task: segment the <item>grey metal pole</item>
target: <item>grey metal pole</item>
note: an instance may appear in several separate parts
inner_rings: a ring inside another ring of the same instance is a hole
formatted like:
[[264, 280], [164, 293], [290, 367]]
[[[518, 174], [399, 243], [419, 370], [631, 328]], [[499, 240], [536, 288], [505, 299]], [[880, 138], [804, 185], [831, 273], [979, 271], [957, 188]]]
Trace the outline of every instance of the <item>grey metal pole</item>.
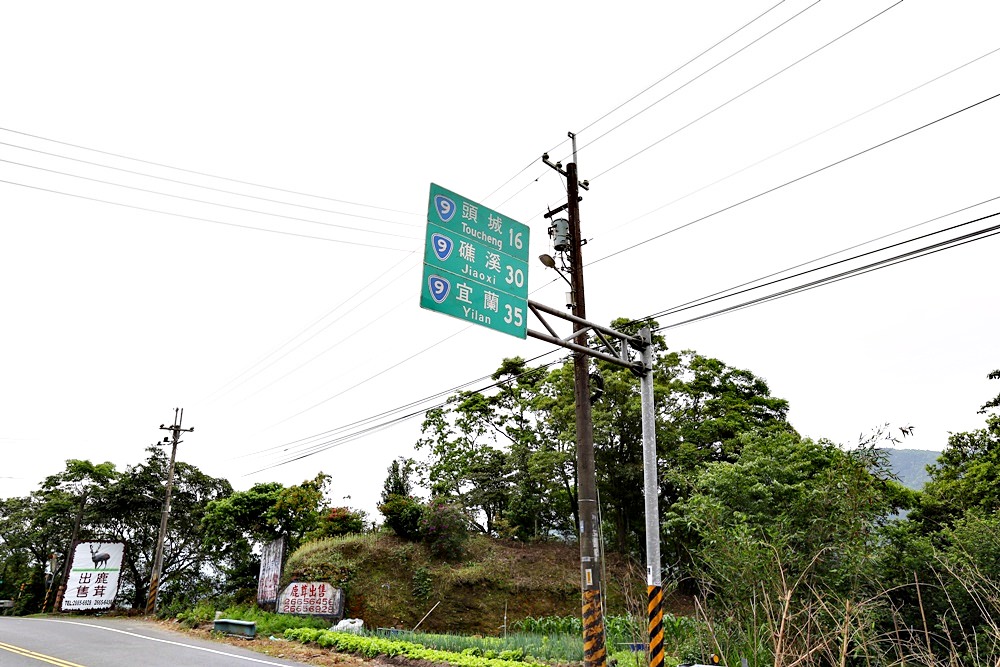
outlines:
[[[605, 667], [607, 661], [601, 589], [601, 557], [599, 539], [599, 516], [596, 493], [596, 479], [589, 372], [589, 357], [580, 351], [574, 354], [574, 395], [576, 415], [578, 495], [581, 566], [582, 611], [584, 648], [584, 667]], [[573, 315], [586, 319], [585, 295], [583, 278], [582, 241], [579, 214], [579, 186], [576, 163], [569, 163], [566, 168], [568, 192], [568, 220], [572, 246], [571, 281], [574, 299]], [[578, 346], [587, 347], [588, 336], [585, 330], [574, 339]]]
[[650, 327], [644, 327], [639, 333], [645, 344], [642, 354], [644, 373], [641, 379], [641, 403], [644, 487], [645, 527], [646, 535], [648, 615], [649, 649], [649, 667], [660, 667], [663, 662], [662, 573], [661, 569], [658, 491], [653, 373], [653, 348]]

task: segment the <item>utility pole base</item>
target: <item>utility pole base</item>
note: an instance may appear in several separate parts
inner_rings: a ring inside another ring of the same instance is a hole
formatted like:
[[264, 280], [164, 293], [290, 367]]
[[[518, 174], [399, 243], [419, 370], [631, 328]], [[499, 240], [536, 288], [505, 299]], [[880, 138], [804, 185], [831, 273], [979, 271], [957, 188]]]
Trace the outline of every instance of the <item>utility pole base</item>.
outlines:
[[664, 636], [662, 602], [662, 586], [647, 586], [648, 598], [649, 667], [662, 667], [664, 656]]
[[583, 621], [584, 667], [606, 667], [607, 659], [602, 607], [602, 597], [599, 589], [583, 591], [582, 617]]

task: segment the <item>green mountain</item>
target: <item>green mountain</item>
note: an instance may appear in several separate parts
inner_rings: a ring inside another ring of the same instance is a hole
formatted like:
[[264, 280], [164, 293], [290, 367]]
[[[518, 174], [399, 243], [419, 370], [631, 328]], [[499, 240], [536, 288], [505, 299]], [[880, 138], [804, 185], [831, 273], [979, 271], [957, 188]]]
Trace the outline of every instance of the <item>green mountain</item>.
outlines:
[[890, 467], [897, 476], [902, 484], [914, 490], [922, 490], [923, 486], [930, 478], [926, 471], [926, 466], [935, 463], [941, 452], [936, 451], [909, 449], [885, 449], [884, 452], [888, 455]]

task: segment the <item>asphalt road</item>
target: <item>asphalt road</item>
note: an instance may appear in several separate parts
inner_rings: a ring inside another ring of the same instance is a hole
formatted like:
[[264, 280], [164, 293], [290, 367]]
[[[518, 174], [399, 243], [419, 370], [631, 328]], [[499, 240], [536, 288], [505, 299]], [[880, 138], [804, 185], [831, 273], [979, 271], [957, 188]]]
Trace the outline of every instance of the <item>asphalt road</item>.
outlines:
[[252, 667], [260, 665], [289, 666], [306, 665], [303, 663], [273, 658], [225, 644], [203, 641], [167, 631], [139, 620], [120, 618], [84, 618], [62, 619], [0, 617], [0, 667], [41, 667], [48, 664], [66, 667]]

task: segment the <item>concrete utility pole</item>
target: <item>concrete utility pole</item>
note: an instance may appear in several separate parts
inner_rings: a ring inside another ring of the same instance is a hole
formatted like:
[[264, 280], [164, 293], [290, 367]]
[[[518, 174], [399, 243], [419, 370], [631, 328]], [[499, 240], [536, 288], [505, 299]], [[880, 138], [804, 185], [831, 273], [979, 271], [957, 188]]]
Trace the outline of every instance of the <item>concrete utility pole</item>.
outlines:
[[641, 379], [641, 398], [645, 525], [646, 536], [649, 652], [649, 667], [663, 667], [663, 639], [662, 582], [658, 504], [658, 486], [653, 375], [653, 346], [649, 327], [645, 327], [639, 332], [644, 344], [642, 351], [642, 363], [645, 371]]
[[[192, 432], [194, 428], [182, 429], [183, 409], [175, 408], [175, 417], [174, 424], [168, 428], [162, 424], [158, 427], [162, 430], [172, 431], [172, 448], [164, 502], [161, 514], [161, 520], [153, 568], [151, 575], [150, 587], [145, 610], [146, 614], [154, 614], [156, 607], [160, 577], [162, 573], [164, 544], [166, 535], [174, 473], [177, 448], [181, 432]], [[163, 443], [169, 442], [170, 438], [165, 437]]]

